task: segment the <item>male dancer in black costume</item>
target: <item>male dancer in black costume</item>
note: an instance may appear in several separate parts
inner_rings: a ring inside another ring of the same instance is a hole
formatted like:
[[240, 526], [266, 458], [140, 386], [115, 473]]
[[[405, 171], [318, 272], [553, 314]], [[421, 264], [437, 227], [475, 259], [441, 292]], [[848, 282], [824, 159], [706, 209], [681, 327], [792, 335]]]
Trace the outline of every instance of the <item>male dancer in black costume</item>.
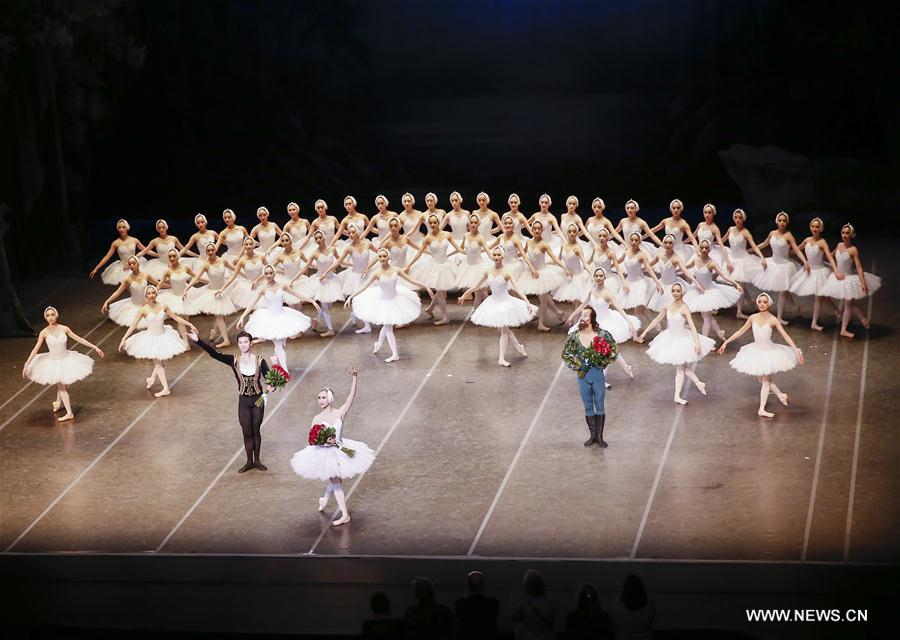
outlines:
[[[262, 396], [265, 376], [269, 369], [265, 359], [252, 353], [252, 336], [246, 332], [240, 332], [237, 337], [237, 343], [241, 354], [237, 356], [222, 353], [200, 339], [196, 331], [186, 334], [213, 358], [231, 367], [238, 385], [238, 417], [242, 432], [247, 461], [237, 472], [242, 473], [254, 468], [265, 471], [267, 467], [260, 462], [261, 434], [261, 426], [264, 415], [264, 406], [256, 406], [257, 400]], [[273, 387], [269, 386], [268, 391], [274, 391]]]

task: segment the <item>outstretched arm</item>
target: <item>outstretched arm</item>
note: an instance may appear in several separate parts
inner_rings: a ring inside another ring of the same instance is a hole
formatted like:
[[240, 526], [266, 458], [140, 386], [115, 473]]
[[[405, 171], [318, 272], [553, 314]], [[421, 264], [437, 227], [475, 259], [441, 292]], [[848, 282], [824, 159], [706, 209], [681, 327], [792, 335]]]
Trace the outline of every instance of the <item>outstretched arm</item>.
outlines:
[[[736, 331], [719, 346], [718, 353], [723, 354], [728, 344], [740, 337], [750, 329], [752, 325], [752, 320], [748, 318], [742, 327]], [[780, 321], [778, 324], [780, 325]]]
[[116, 241], [113, 241], [110, 246], [108, 251], [101, 259], [92, 271], [90, 272], [89, 277], [91, 278], [95, 277], [97, 271], [105, 265], [111, 258], [115, 254], [116, 248]]
[[204, 350], [212, 358], [220, 362], [229, 366], [232, 366], [234, 362], [234, 356], [222, 353], [207, 343], [202, 340], [196, 332], [191, 331], [187, 333], [188, 337]]
[[355, 398], [358, 384], [358, 374], [355, 368], [351, 367], [349, 370], [351, 377], [351, 387], [347, 398], [342, 406], [338, 410], [342, 420], [349, 411]]
[[649, 331], [660, 323], [666, 315], [666, 308], [659, 312], [657, 316], [646, 326], [644, 330], [637, 339], [636, 342], [642, 343], [646, 335]]
[[104, 357], [104, 352], [96, 345], [90, 342], [72, 331], [70, 327], [66, 326], [66, 333], [72, 340], [90, 348], [91, 349], [97, 352], [98, 356], [102, 358]]
[[118, 298], [124, 291], [128, 286], [128, 280], [124, 280], [119, 286], [105, 301], [101, 307], [101, 313], [106, 314], [108, 310], [109, 304]]

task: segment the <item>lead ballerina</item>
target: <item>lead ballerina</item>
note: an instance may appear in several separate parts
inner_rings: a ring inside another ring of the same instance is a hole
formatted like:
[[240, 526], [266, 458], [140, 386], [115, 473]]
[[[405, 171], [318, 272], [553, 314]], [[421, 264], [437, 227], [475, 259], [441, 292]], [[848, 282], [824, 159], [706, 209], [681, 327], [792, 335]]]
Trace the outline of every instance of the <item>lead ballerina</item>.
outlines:
[[334, 435], [328, 438], [324, 444], [310, 444], [302, 450], [294, 454], [290, 462], [293, 471], [302, 478], [327, 482], [324, 495], [318, 501], [318, 511], [323, 512], [333, 494], [341, 513], [341, 517], [331, 523], [335, 527], [351, 521], [341, 481], [363, 473], [368, 470], [375, 458], [375, 452], [363, 442], [343, 438], [343, 421], [352, 406], [358, 386], [358, 373], [352, 366], [348, 371], [351, 376], [351, 388], [346, 401], [338, 409], [334, 408], [334, 393], [331, 387], [327, 386], [318, 392], [317, 399], [321, 411], [312, 418], [310, 430], [310, 437], [317, 428], [330, 428], [334, 430]]

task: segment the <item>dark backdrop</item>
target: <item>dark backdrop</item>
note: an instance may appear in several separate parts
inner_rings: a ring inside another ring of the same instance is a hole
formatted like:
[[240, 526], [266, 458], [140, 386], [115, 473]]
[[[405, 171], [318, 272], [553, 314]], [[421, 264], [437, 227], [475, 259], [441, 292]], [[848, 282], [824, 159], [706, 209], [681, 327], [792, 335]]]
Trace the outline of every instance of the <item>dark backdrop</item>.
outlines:
[[[338, 214], [343, 194], [354, 193], [368, 214], [375, 194], [384, 192], [398, 207], [401, 193], [435, 191], [444, 205], [452, 188], [462, 191], [469, 206], [482, 188], [492, 194], [494, 208], [505, 210], [506, 194], [517, 190], [530, 212], [543, 191], [553, 194], [557, 210], [569, 192], [581, 196], [584, 211], [593, 195], [603, 195], [614, 219], [629, 196], [640, 200], [645, 211], [680, 196], [693, 219], [705, 201], [745, 205], [753, 221], [767, 226], [777, 210], [825, 212], [878, 228], [894, 224], [900, 141], [895, 2], [835, 2], [600, 0], [594, 2], [506, 1], [409, 1], [405, 2], [196, 0], [8, 0], [0, 6], [0, 86], [3, 141], [0, 210], [5, 209], [5, 240], [14, 277], [26, 270], [83, 269], [114, 236], [113, 219], [128, 217], [141, 238], [152, 237], [152, 220], [165, 216], [184, 235], [195, 211], [209, 212], [214, 227], [222, 209], [231, 206], [248, 226], [258, 205], [266, 204], [281, 221], [286, 202], [296, 199], [307, 216], [316, 197], [324, 197]], [[62, 249], [38, 259], [29, 238], [43, 237]], [[46, 234], [31, 226], [37, 219], [50, 223]]]

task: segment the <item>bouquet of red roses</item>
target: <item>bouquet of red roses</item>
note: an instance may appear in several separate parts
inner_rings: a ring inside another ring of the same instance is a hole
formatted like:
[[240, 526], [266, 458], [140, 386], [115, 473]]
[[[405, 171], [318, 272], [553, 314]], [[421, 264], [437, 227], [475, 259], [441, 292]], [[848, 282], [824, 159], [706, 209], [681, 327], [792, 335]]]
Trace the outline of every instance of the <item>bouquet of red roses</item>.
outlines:
[[[267, 371], [264, 377], [265, 383], [276, 390], [280, 390], [291, 380], [291, 376], [289, 372], [278, 364], [275, 365]], [[254, 403], [258, 407], [264, 406], [267, 400], [267, 393], [265, 393]]]
[[314, 424], [309, 432], [308, 439], [308, 444], [313, 446], [338, 447], [347, 455], [352, 458], [355, 454], [355, 450], [349, 448], [343, 447], [336, 442], [336, 432], [334, 428], [323, 424]]

